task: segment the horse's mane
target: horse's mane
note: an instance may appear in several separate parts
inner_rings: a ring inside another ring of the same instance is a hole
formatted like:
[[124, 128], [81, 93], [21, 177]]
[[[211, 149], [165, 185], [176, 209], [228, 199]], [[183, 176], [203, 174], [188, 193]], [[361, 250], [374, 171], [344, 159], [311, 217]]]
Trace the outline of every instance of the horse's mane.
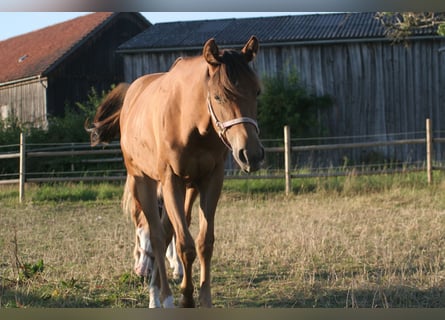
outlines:
[[184, 58], [181, 56], [177, 58], [170, 67], [169, 70], [170, 72], [178, 63], [178, 62], [182, 61]]
[[[226, 49], [221, 52], [222, 63], [217, 70], [216, 76], [220, 84], [224, 89], [225, 96], [229, 96], [238, 97], [243, 95], [244, 93], [238, 84], [241, 77], [247, 77], [249, 82], [252, 83], [258, 87], [260, 87], [259, 79], [256, 74], [246, 61], [244, 56], [241, 53], [231, 49]], [[178, 57], [170, 67], [169, 71], [173, 70], [179, 62], [189, 60], [196, 57]]]
[[222, 51], [222, 63], [219, 68], [216, 75], [219, 79], [220, 84], [223, 86], [226, 95], [231, 96], [238, 97], [244, 95], [244, 93], [241, 88], [238, 84], [241, 77], [247, 77], [249, 82], [255, 84], [259, 88], [259, 80], [256, 74], [246, 61], [244, 56], [240, 52], [233, 50], [225, 49], [227, 50]]

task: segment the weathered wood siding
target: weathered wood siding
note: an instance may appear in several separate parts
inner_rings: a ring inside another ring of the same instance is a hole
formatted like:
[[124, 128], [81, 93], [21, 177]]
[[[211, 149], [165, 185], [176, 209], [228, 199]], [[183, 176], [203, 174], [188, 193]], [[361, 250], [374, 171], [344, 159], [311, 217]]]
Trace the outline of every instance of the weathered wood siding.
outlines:
[[[262, 46], [254, 65], [260, 77], [268, 75], [296, 70], [305, 85], [318, 94], [329, 94], [333, 99], [334, 105], [320, 116], [330, 136], [367, 137], [367, 140], [391, 140], [424, 137], [426, 117], [432, 118], [435, 137], [445, 135], [442, 131], [445, 127], [445, 113], [441, 112], [445, 99], [445, 54], [440, 55], [438, 49], [445, 46], [445, 38], [411, 40], [408, 47], [385, 41], [353, 42], [322, 44], [281, 46]], [[168, 52], [129, 54], [124, 55], [125, 80], [131, 81], [143, 74], [162, 71], [166, 71], [178, 56], [197, 55], [199, 51]], [[424, 157], [422, 147], [412, 147], [406, 146], [403, 150], [391, 148], [377, 148], [388, 158]], [[436, 146], [436, 159], [443, 159], [441, 147]], [[364, 138], [356, 138], [355, 141], [364, 141]]]
[[[444, 135], [443, 131], [445, 120], [445, 113], [441, 112], [443, 107], [445, 83], [445, 55], [440, 55], [438, 50], [445, 45], [445, 39], [413, 40], [408, 47], [401, 45], [393, 45], [386, 41], [321, 45], [263, 48], [257, 60], [257, 66], [260, 74], [274, 74], [280, 70], [285, 71], [295, 67], [306, 86], [319, 94], [328, 94], [333, 98], [334, 104], [323, 117], [330, 136], [354, 136], [356, 141], [363, 141], [363, 135], [369, 140], [391, 140], [424, 137], [426, 118], [432, 118], [435, 137]], [[407, 146], [402, 149], [385, 147], [377, 150], [387, 157], [395, 159], [420, 158], [424, 155], [423, 146], [411, 147]], [[436, 145], [436, 159], [443, 159], [441, 145]]]
[[11, 118], [19, 119], [23, 123], [32, 124], [37, 127], [46, 127], [47, 123], [46, 104], [46, 93], [47, 79], [39, 79], [36, 80], [0, 87], [0, 106], [4, 106], [4, 110], [8, 110], [5, 115]]
[[49, 114], [58, 116], [63, 115], [66, 105], [73, 105], [77, 102], [84, 102], [88, 100], [88, 95], [93, 87], [99, 92], [109, 90], [112, 84], [117, 84], [124, 81], [123, 62], [122, 56], [116, 53], [118, 46], [124, 42], [142, 31], [143, 27], [126, 15], [120, 15], [102, 31], [80, 47], [76, 52], [66, 59], [56, 68], [50, 72], [49, 79], [47, 108]]
[[180, 51], [156, 53], [145, 53], [125, 54], [123, 55], [124, 63], [124, 76], [126, 82], [131, 82], [143, 75], [153, 73], [161, 72], [165, 72], [169, 70], [171, 66], [178, 57], [194, 56], [200, 54], [200, 51], [196, 50], [191, 51]]
[[440, 131], [445, 115], [441, 115], [441, 101], [443, 101], [445, 84], [444, 79], [445, 66], [441, 61], [445, 56], [439, 56], [438, 49], [445, 45], [445, 41], [432, 40], [414, 41], [407, 49], [401, 45], [392, 45], [388, 42], [354, 43], [331, 45], [298, 46], [278, 48], [263, 48], [257, 60], [257, 68], [261, 74], [273, 74], [280, 70], [296, 68], [305, 85], [319, 94], [329, 94], [334, 100], [334, 105], [329, 114], [329, 127], [331, 135], [340, 135], [355, 136], [425, 131], [425, 117], [431, 117], [434, 121], [434, 129]]

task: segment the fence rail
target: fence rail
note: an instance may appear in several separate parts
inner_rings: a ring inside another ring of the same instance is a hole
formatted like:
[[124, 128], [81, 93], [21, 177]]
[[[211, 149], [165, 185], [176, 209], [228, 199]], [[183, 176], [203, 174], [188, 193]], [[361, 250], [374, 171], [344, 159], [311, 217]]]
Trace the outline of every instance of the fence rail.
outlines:
[[[432, 183], [432, 170], [441, 168], [432, 166], [433, 143], [445, 143], [445, 138], [433, 138], [430, 118], [426, 120], [426, 127], [425, 138], [367, 142], [295, 146], [291, 145], [290, 127], [285, 126], [284, 131], [284, 147], [265, 147], [265, 153], [284, 153], [284, 170], [276, 170], [271, 175], [271, 170], [252, 175], [234, 174], [226, 173], [226, 179], [285, 179], [285, 191], [288, 195], [292, 190], [292, 179], [298, 178], [340, 176], [350, 175], [352, 170], [355, 175], [370, 175], [386, 173], [396, 173], [420, 171], [426, 171], [428, 182]], [[292, 165], [292, 152], [324, 151], [344, 149], [365, 148], [403, 145], [424, 144], [426, 148], [425, 160], [426, 167], [396, 168], [382, 170], [369, 170], [365, 168], [358, 170], [353, 169], [348, 171], [337, 170], [329, 172], [318, 171], [309, 173], [297, 172]], [[34, 158], [45, 158], [114, 155], [116, 157], [105, 159], [80, 159], [81, 163], [118, 162], [122, 163], [122, 157], [119, 144], [111, 144], [105, 149], [94, 149], [86, 144], [79, 145], [69, 144], [59, 146], [57, 151], [47, 149], [33, 150], [26, 150], [25, 136], [21, 133], [20, 142], [20, 152], [16, 152], [0, 154], [0, 160], [19, 158], [19, 166], [18, 179], [15, 178], [0, 180], [0, 184], [19, 184], [19, 199], [21, 203], [24, 199], [25, 183], [79, 181], [117, 181], [126, 179], [125, 169], [120, 171], [114, 170], [114, 175], [90, 175], [95, 172], [73, 172], [65, 173], [65, 176], [33, 177], [34, 173], [26, 172], [26, 160]], [[89, 148], [83, 150], [80, 148]]]

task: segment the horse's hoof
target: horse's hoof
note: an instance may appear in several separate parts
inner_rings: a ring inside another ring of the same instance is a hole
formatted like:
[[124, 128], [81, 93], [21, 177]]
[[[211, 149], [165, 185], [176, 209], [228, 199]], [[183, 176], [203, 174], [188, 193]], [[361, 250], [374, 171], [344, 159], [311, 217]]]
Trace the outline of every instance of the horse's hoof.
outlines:
[[166, 308], [175, 308], [173, 296], [169, 295], [171, 296], [169, 296], [165, 299], [164, 299], [163, 303], [163, 307]]
[[193, 297], [189, 298], [184, 296], [185, 295], [181, 295], [180, 301], [179, 305], [183, 308], [195, 308], [195, 303]]
[[211, 300], [212, 299], [200, 299], [200, 307], [205, 308], [212, 308], [213, 306]]

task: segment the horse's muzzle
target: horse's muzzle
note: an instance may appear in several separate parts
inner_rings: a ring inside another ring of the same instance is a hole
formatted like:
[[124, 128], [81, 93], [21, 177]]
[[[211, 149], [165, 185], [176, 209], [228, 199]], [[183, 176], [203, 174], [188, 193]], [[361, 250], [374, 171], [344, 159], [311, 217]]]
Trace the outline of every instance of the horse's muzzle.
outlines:
[[250, 149], [245, 149], [233, 150], [233, 155], [235, 159], [243, 171], [249, 173], [257, 171], [261, 168], [264, 160], [264, 149], [261, 145], [253, 151], [248, 150]]

